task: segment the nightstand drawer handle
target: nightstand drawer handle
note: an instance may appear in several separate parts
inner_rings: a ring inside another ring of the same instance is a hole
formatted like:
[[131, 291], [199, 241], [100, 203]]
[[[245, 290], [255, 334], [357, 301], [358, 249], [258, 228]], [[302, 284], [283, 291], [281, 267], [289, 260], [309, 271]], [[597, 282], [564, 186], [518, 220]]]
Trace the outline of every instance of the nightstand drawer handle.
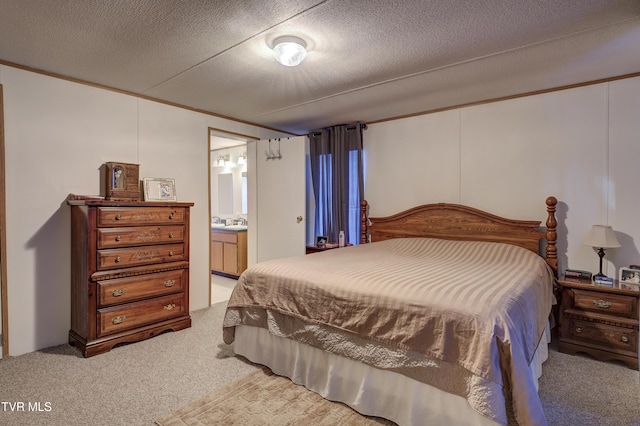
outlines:
[[125, 289], [121, 288], [122, 289], [116, 289], [111, 292], [112, 296], [117, 297], [121, 296], [125, 293]]
[[576, 327], [575, 332], [577, 333], [581, 333], [582, 331], [583, 330], [579, 327]]
[[120, 256], [117, 256], [115, 259], [115, 263], [119, 263], [121, 259], [120, 260]]
[[173, 304], [166, 305], [162, 308], [165, 310], [171, 310], [175, 308], [176, 306], [176, 305], [172, 303]]
[[115, 216], [115, 220], [121, 220], [121, 216], [122, 215], [118, 214]]
[[600, 308], [606, 308], [604, 309], [610, 308], [612, 304], [610, 301], [600, 300], [593, 300], [594, 305]]
[[622, 342], [627, 343], [628, 343], [629, 340], [627, 336], [622, 336], [621, 339]]
[[175, 280], [168, 280], [164, 282], [164, 286], [167, 287], [171, 287], [175, 284]]
[[119, 324], [123, 322], [126, 318], [126, 316], [120, 316], [112, 319], [111, 322], [114, 324]]

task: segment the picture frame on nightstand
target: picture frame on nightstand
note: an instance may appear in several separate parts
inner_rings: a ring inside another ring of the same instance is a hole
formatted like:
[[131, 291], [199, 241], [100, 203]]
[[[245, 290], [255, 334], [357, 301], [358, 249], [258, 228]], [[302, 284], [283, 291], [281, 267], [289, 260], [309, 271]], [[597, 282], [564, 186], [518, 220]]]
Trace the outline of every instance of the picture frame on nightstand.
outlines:
[[323, 248], [325, 248], [328, 242], [328, 236], [317, 236], [316, 239], [316, 247]]
[[640, 270], [626, 267], [621, 267], [619, 270], [619, 280], [620, 284], [631, 284], [640, 285]]

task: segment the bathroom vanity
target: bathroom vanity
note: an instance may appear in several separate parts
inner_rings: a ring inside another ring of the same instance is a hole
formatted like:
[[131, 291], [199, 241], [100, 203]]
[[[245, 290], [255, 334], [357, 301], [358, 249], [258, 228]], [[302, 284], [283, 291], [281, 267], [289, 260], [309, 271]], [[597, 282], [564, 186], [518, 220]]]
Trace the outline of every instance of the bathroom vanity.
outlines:
[[211, 273], [234, 278], [238, 278], [247, 267], [247, 233], [246, 226], [228, 226], [219, 228], [211, 227]]

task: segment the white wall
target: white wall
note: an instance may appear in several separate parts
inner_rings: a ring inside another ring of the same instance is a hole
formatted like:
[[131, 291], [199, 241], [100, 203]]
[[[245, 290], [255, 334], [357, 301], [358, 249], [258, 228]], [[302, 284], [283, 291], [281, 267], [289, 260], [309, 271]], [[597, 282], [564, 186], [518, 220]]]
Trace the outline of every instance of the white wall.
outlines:
[[616, 277], [618, 267], [640, 262], [636, 239], [640, 238], [640, 224], [636, 219], [640, 204], [636, 188], [638, 180], [636, 169], [640, 151], [640, 77], [595, 85], [369, 125], [365, 132], [366, 178], [365, 198], [369, 201], [371, 216], [385, 216], [419, 204], [438, 202], [463, 203], [509, 218], [546, 220], [545, 198], [551, 194], [558, 198], [559, 239], [558, 243], [560, 270], [570, 267], [598, 272], [598, 258], [594, 251], [581, 243], [592, 224], [611, 224], [624, 247], [608, 251], [604, 273]]
[[101, 194], [99, 167], [106, 161], [120, 161], [140, 164], [140, 177], [175, 177], [178, 200], [196, 202], [191, 211], [191, 235], [190, 310], [197, 310], [209, 306], [209, 286], [208, 127], [214, 127], [259, 138], [278, 137], [267, 130], [138, 98], [0, 65], [0, 82], [4, 90], [6, 168], [8, 309], [10, 355], [17, 355], [66, 342], [70, 323], [70, 212], [65, 200], [69, 193], [86, 194]]

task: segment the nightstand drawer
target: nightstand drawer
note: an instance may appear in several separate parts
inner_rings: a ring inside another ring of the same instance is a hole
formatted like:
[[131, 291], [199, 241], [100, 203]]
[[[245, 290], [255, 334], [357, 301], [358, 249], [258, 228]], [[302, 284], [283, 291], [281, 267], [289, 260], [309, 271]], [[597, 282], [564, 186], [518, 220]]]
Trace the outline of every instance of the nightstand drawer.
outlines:
[[577, 309], [628, 318], [638, 319], [637, 297], [593, 291], [586, 291], [574, 289], [573, 307]]
[[617, 348], [629, 351], [636, 355], [638, 348], [638, 332], [634, 329], [618, 327], [590, 321], [585, 321], [578, 319], [571, 319], [568, 338], [586, 343], [592, 343], [597, 346], [604, 344], [609, 348]]

